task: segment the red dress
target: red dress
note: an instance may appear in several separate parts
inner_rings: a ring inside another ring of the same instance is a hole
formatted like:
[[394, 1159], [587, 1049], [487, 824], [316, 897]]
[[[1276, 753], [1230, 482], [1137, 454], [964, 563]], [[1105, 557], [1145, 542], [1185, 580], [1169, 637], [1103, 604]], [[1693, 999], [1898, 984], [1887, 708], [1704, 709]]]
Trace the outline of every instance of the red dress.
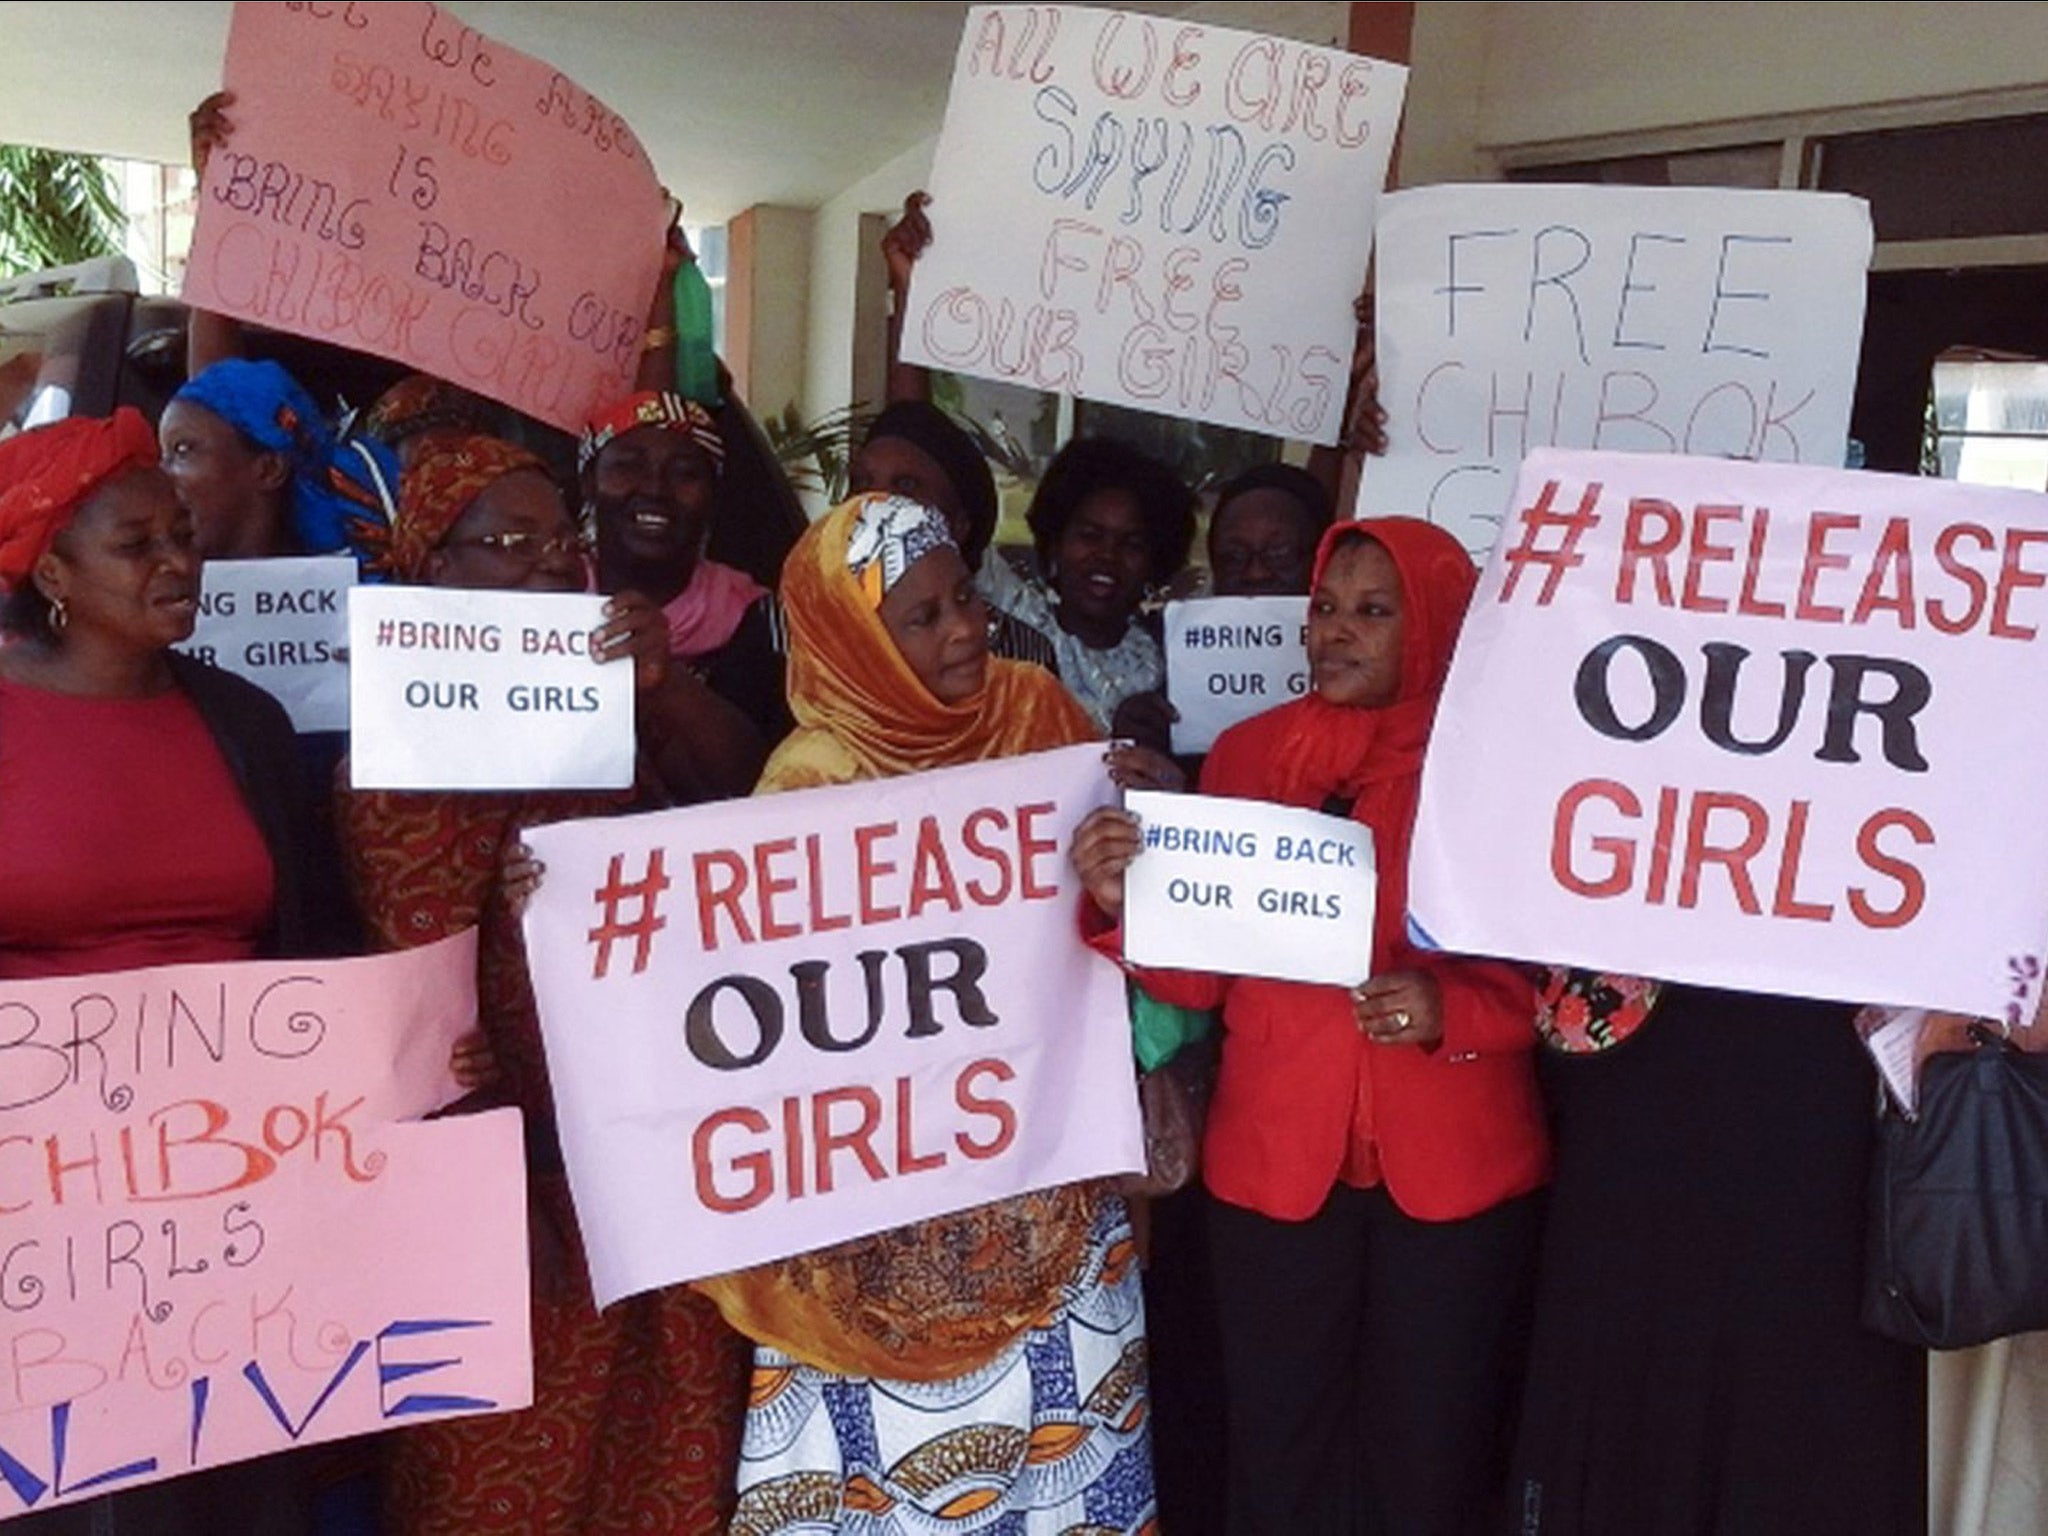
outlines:
[[190, 699], [179, 689], [140, 699], [64, 695], [0, 678], [0, 979], [66, 976], [178, 963], [205, 963], [253, 958], [270, 915], [276, 883], [270, 853], [216, 741]]
[[555, 1135], [541, 1039], [518, 926], [498, 894], [502, 848], [520, 827], [616, 810], [616, 803], [569, 795], [345, 793], [340, 807], [340, 832], [373, 940], [391, 948], [423, 944], [480, 924], [479, 1013], [502, 1077], [491, 1098], [518, 1105], [526, 1115], [533, 1278], [534, 1406], [524, 1412], [455, 1419], [412, 1428], [390, 1437], [386, 1518], [393, 1533], [529, 1536], [610, 1533], [715, 1536], [729, 1516], [751, 1350], [705, 1299], [681, 1287], [629, 1298], [600, 1313], [595, 1307]]

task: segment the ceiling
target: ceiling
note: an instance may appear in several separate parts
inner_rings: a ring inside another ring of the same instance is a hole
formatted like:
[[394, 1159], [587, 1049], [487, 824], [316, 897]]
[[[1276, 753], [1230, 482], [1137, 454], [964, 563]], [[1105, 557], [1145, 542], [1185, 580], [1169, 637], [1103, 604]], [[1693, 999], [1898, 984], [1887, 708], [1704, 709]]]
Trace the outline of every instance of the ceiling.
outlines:
[[[948, 0], [863, 0], [859, 3], [563, 3], [559, 0], [459, 0], [447, 8], [486, 34], [558, 66], [628, 119], [666, 184], [685, 200], [690, 223], [722, 222], [756, 202], [813, 207], [937, 132], [966, 5]], [[187, 155], [185, 119], [192, 106], [218, 85], [231, 6], [223, 0], [140, 5], [98, 0], [61, 4], [0, 2], [0, 140], [182, 164]], [[1126, 8], [1176, 14], [1185, 4], [1126, 2]]]

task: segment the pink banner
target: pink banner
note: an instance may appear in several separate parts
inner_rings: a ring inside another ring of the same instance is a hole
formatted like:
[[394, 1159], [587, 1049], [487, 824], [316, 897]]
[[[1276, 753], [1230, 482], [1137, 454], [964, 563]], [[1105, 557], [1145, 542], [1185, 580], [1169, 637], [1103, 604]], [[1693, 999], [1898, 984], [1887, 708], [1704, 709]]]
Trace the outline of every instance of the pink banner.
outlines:
[[1143, 1166], [1123, 976], [1079, 940], [1079, 885], [1066, 860], [1072, 826], [1111, 794], [1098, 745], [994, 763], [675, 812], [550, 826], [528, 834], [549, 871], [525, 923], [570, 1180], [599, 1301], [747, 1266], [1026, 1191]]
[[2048, 944], [2048, 716], [2037, 705], [2048, 603], [2048, 496], [1930, 479], [1681, 457], [1539, 450], [1524, 462], [1504, 532], [1481, 579], [1452, 667], [1426, 765], [1411, 871], [1411, 918], [1446, 948], [1768, 992], [2031, 1018]]
[[568, 430], [632, 387], [661, 256], [665, 202], [651, 163], [622, 119], [555, 69], [493, 41], [431, 3], [239, 3], [235, 7], [224, 74], [237, 131], [208, 162], [183, 298], [194, 306], [405, 362]]
[[521, 1130], [516, 1111], [417, 1123], [458, 1093], [447, 1071], [451, 1043], [475, 1024], [473, 936], [365, 961], [175, 967], [0, 986], [0, 1392], [0, 1518], [302, 1445], [448, 1415], [520, 1408], [531, 1401]]

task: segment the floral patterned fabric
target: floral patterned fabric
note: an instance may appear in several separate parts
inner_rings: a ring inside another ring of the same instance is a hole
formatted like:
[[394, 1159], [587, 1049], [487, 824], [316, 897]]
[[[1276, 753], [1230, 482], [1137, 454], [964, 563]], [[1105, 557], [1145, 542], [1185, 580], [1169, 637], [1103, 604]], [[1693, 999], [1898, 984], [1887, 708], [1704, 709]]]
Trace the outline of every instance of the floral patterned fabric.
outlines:
[[1607, 1050], [1623, 1042], [1641, 1026], [1655, 1006], [1662, 989], [1662, 982], [1631, 976], [1557, 967], [1549, 969], [1540, 989], [1537, 1026], [1544, 1045], [1563, 1054], [1587, 1054]]

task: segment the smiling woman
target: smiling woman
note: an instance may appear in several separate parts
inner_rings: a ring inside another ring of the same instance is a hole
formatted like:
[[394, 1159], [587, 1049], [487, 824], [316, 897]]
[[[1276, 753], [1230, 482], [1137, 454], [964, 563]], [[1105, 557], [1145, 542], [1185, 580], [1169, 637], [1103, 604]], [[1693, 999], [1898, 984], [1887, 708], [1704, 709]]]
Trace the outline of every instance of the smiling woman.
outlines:
[[1124, 700], [1159, 689], [1164, 681], [1163, 653], [1155, 636], [1141, 623], [1140, 608], [1149, 588], [1165, 585], [1185, 562], [1195, 532], [1194, 497], [1167, 466], [1128, 445], [1108, 439], [1086, 438], [1072, 440], [1048, 466], [1027, 516], [1044, 585], [1019, 578], [999, 559], [984, 564], [982, 584], [997, 607], [1043, 632], [1056, 646], [1060, 678], [1100, 730], [1109, 731]]

